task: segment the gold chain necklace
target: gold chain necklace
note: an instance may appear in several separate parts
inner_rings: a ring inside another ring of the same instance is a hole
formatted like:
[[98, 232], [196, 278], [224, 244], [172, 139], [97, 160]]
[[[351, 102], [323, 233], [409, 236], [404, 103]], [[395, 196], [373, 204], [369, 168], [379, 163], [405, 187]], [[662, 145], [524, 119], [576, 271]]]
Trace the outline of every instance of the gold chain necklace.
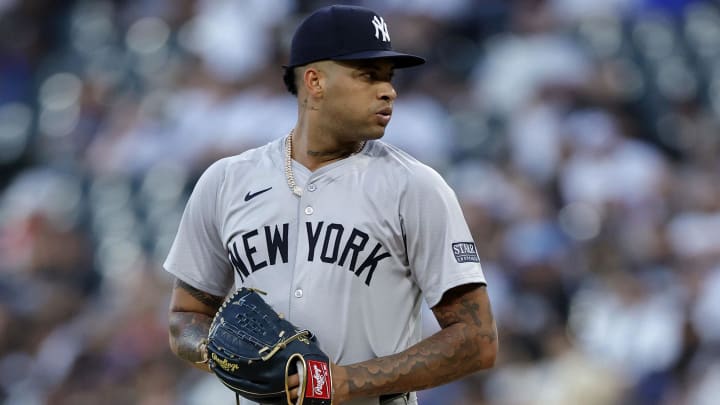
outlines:
[[292, 168], [292, 139], [294, 132], [294, 128], [290, 133], [286, 140], [285, 145], [285, 174], [288, 186], [295, 196], [302, 197], [302, 189], [296, 184]]
[[[289, 134], [285, 141], [285, 174], [288, 185], [293, 194], [299, 197], [303, 196], [302, 195], [303, 189], [299, 187], [296, 183], [293, 172], [292, 167], [292, 140], [294, 133], [294, 129], [292, 129]], [[357, 154], [364, 148], [366, 142], [364, 140], [360, 145], [358, 149], [349, 156]]]

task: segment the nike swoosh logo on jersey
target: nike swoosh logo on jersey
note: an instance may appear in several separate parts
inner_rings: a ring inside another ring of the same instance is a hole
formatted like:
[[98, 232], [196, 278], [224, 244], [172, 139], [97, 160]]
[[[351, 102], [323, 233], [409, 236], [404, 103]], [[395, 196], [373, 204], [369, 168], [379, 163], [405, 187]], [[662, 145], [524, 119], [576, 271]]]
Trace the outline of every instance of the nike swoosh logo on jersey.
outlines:
[[259, 191], [258, 191], [254, 193], [249, 192], [245, 195], [244, 200], [246, 202], [265, 192], [266, 192], [273, 188], [271, 187], [270, 187]]

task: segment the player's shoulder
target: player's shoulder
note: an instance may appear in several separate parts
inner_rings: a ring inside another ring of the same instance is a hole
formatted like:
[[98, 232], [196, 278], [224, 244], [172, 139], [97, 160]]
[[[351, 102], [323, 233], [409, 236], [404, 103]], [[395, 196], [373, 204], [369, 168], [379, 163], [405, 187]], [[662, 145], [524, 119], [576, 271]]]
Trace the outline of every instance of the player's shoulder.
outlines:
[[415, 186], [423, 188], [428, 187], [446, 186], [445, 181], [439, 172], [435, 169], [419, 160], [400, 148], [396, 146], [380, 140], [372, 141], [372, 146], [368, 152], [372, 156], [377, 159], [380, 164], [375, 167], [389, 175], [397, 176], [404, 180], [410, 187]]
[[203, 175], [206, 176], [218, 177], [223, 179], [227, 178], [230, 174], [241, 174], [246, 173], [250, 170], [266, 170], [266, 166], [274, 164], [275, 156], [279, 156], [278, 152], [282, 142], [278, 139], [257, 147], [249, 149], [238, 154], [221, 158], [210, 164]]
[[272, 162], [279, 152], [282, 152], [283, 139], [277, 139], [263, 145], [249, 149], [239, 154], [231, 156], [221, 159], [228, 168], [234, 168], [240, 166], [253, 166], [264, 165]]

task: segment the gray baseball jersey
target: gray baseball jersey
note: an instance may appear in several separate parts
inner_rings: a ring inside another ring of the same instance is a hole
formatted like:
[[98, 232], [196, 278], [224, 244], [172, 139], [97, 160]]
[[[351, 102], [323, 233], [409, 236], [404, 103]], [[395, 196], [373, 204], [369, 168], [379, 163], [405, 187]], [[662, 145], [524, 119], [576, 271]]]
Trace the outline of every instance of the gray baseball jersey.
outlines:
[[[266, 300], [293, 323], [315, 332], [321, 347], [336, 364], [349, 364], [399, 352], [421, 340], [421, 298], [432, 308], [449, 288], [468, 283], [485, 283], [475, 246], [455, 194], [437, 172], [398, 149], [381, 141], [369, 141], [360, 153], [332, 163], [312, 172], [295, 161], [293, 166], [296, 182], [304, 190], [301, 198], [293, 194], [287, 184], [284, 168], [284, 139], [279, 139], [264, 146], [215, 162], [202, 175], [189, 199], [175, 240], [164, 264], [165, 269], [192, 286], [211, 294], [224, 296], [235, 286], [253, 287], [267, 292]], [[351, 404], [378, 404], [378, 399], [366, 399]]]

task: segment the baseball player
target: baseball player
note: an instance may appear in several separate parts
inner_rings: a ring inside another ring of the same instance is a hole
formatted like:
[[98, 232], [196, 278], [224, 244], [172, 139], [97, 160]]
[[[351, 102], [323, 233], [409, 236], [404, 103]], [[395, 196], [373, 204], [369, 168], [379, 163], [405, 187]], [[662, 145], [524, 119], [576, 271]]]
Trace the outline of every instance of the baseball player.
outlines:
[[[494, 364], [498, 344], [496, 329], [476, 248], [454, 193], [437, 172], [380, 139], [391, 119], [396, 93], [391, 81], [395, 69], [423, 64], [422, 58], [392, 50], [387, 22], [371, 9], [334, 5], [317, 10], [303, 21], [294, 34], [284, 80], [290, 92], [298, 98], [298, 115], [295, 127], [272, 143], [213, 163], [200, 178], [188, 202], [175, 240], [163, 267], [176, 277], [169, 316], [171, 348], [179, 357], [207, 371], [204, 341], [213, 316], [227, 294], [240, 286], [261, 289], [271, 306], [293, 323], [312, 331], [331, 360], [333, 404], [417, 404], [415, 391], [444, 384]], [[430, 306], [442, 330], [422, 340], [420, 314], [422, 299]]]

